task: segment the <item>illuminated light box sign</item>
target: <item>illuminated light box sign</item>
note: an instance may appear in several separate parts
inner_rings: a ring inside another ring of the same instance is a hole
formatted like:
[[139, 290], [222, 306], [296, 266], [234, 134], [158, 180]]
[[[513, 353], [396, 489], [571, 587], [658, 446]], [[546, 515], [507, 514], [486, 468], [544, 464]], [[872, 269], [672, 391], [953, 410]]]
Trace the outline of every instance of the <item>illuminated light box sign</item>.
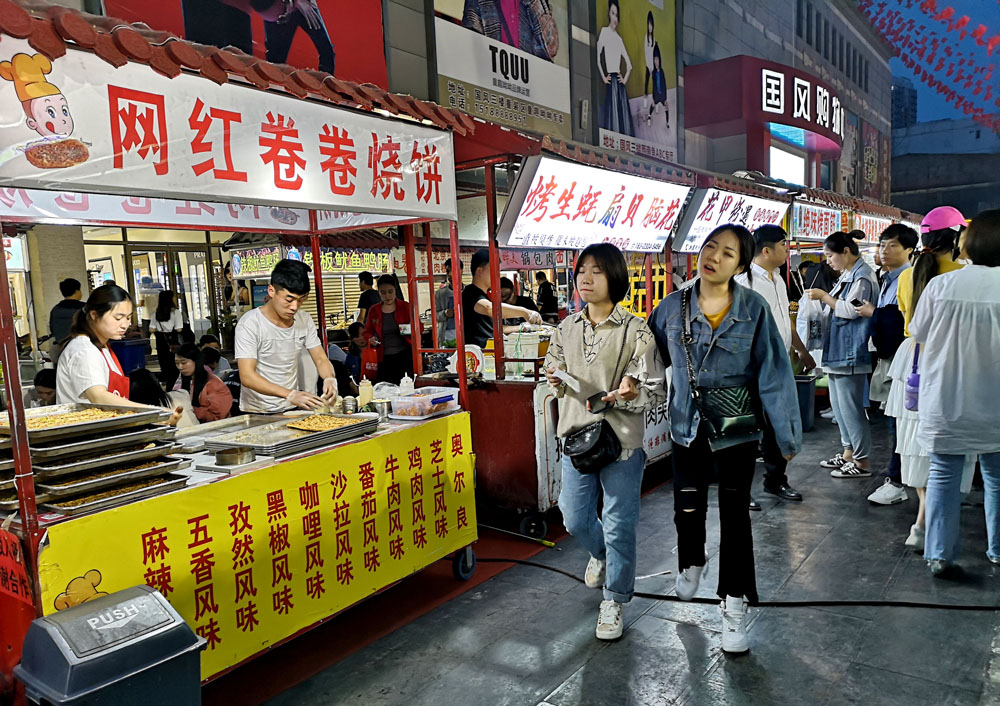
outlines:
[[737, 194], [715, 189], [707, 189], [696, 192], [687, 210], [679, 232], [679, 237], [675, 239], [673, 250], [683, 253], [698, 253], [704, 242], [715, 228], [728, 223], [742, 225], [748, 228], [751, 232], [763, 225], [781, 225], [790, 204], [758, 197]]
[[690, 188], [686, 186], [591, 167], [547, 157], [534, 156], [528, 158], [518, 176], [514, 191], [501, 220], [498, 236], [501, 246], [511, 248], [580, 249], [594, 243], [610, 242], [626, 252], [662, 252], [673, 231]]
[[796, 238], [825, 239], [833, 233], [841, 231], [842, 221], [841, 212], [837, 210], [818, 206], [796, 203], [793, 208], [792, 225], [792, 232]]

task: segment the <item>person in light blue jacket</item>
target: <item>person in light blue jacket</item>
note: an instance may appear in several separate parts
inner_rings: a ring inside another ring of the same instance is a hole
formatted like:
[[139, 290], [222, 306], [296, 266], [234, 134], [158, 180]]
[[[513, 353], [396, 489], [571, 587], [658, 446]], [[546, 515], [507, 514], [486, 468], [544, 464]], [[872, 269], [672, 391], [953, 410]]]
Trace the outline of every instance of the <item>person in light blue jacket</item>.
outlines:
[[708, 430], [690, 387], [684, 340], [684, 299], [687, 303], [691, 340], [688, 349], [698, 389], [746, 386], [758, 415], [766, 414], [782, 454], [789, 460], [800, 451], [802, 429], [793, 374], [786, 348], [765, 298], [750, 289], [736, 284], [733, 278], [744, 271], [749, 275], [755, 249], [753, 237], [744, 226], [729, 224], [714, 229], [703, 246], [698, 258], [698, 278], [660, 302], [649, 322], [664, 362], [671, 370], [669, 407], [674, 469], [674, 518], [678, 534], [678, 575], [675, 592], [683, 600], [690, 600], [697, 591], [706, 563], [705, 543], [708, 485], [717, 478], [719, 485], [719, 510], [722, 530], [718, 589], [723, 615], [722, 649], [733, 654], [749, 650], [746, 632], [746, 606], [757, 602], [752, 538], [748, 507], [760, 434], [728, 448], [710, 447]]

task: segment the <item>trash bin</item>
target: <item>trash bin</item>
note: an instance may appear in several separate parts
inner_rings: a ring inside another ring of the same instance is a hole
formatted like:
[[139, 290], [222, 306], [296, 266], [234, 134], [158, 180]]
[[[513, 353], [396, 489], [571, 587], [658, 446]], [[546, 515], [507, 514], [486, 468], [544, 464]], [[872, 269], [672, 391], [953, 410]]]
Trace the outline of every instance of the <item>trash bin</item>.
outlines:
[[812, 431], [815, 423], [815, 411], [816, 379], [816, 375], [797, 375], [795, 378], [802, 424], [802, 428], [804, 432]]
[[25, 684], [28, 703], [56, 706], [188, 706], [200, 704], [200, 651], [205, 648], [206, 640], [197, 636], [159, 592], [147, 586], [136, 586], [32, 621], [24, 641], [22, 659], [13, 674]]
[[123, 369], [125, 375], [136, 369], [145, 367], [146, 361], [146, 352], [150, 343], [149, 339], [139, 338], [140, 339], [113, 340], [109, 342], [110, 347], [119, 361]]

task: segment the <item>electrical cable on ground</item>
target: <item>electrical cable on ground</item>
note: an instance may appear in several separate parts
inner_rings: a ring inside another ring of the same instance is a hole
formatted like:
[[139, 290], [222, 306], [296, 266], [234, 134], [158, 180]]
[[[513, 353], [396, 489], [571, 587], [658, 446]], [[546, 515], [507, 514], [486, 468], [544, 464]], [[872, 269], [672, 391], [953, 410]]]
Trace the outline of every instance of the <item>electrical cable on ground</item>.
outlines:
[[[962, 605], [938, 604], [908, 601], [868, 600], [808, 600], [804, 601], [759, 601], [754, 607], [791, 608], [818, 607], [884, 607], [917, 608], [945, 610], [999, 612], [1000, 605]], [[509, 558], [493, 558], [477, 557], [477, 561], [483, 563], [507, 563], [528, 566], [555, 572], [583, 584], [581, 578], [567, 571], [535, 562]], [[683, 601], [676, 596], [638, 592], [634, 592], [634, 597], [657, 600], [718, 606], [719, 598], [695, 597], [688, 601]]]

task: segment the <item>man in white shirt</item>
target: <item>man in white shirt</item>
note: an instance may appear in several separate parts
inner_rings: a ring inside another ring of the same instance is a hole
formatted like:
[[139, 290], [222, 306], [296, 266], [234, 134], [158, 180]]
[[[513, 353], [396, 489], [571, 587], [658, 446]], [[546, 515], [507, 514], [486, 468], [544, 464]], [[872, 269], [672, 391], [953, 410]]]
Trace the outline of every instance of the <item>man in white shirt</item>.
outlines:
[[[781, 278], [779, 269], [787, 260], [787, 233], [779, 225], [765, 225], [755, 230], [756, 253], [751, 270], [752, 278], [745, 273], [735, 278], [738, 283], [752, 289], [763, 296], [770, 308], [787, 350], [794, 350], [807, 370], [815, 368], [815, 362], [792, 326], [786, 284]], [[762, 443], [762, 453], [765, 465], [764, 488], [766, 492], [787, 500], [802, 501], [802, 495], [789, 485], [786, 473], [787, 463], [777, 445], [773, 430], [765, 417], [763, 421], [764, 435]], [[760, 509], [759, 505], [751, 498], [751, 509]]]
[[[266, 414], [283, 412], [295, 407], [312, 410], [334, 401], [337, 395], [337, 385], [333, 367], [322, 346], [312, 316], [299, 309], [310, 293], [309, 268], [303, 262], [283, 260], [273, 269], [268, 290], [269, 299], [264, 305], [245, 314], [238, 322], [235, 335], [235, 353], [241, 380], [240, 408], [245, 412]], [[309, 390], [299, 390], [299, 357], [303, 350], [307, 351], [324, 383], [322, 398]]]

